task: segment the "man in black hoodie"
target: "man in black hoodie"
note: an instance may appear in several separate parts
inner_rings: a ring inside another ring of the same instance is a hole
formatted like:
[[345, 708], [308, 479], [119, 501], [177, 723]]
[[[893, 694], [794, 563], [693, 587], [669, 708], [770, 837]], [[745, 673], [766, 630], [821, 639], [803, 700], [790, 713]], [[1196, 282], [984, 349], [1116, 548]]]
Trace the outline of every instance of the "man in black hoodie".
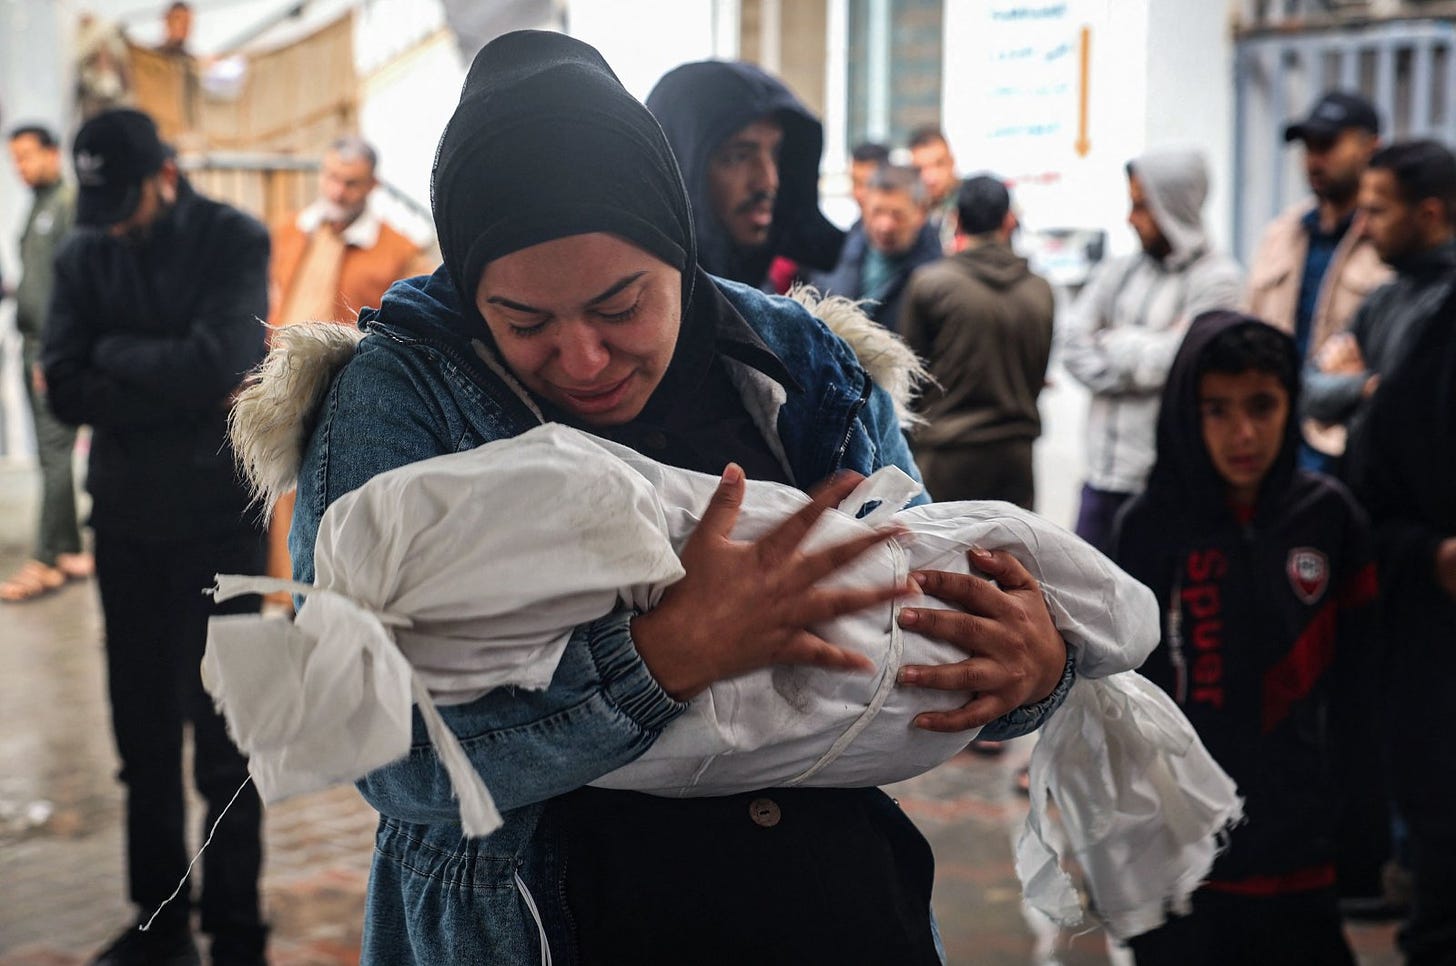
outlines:
[[1377, 665], [1369, 637], [1375, 580], [1368, 527], [1352, 498], [1335, 480], [1295, 469], [1299, 433], [1292, 412], [1300, 383], [1293, 339], [1250, 317], [1220, 310], [1196, 318], [1177, 354], [1163, 395], [1157, 430], [1157, 456], [1146, 490], [1121, 514], [1113, 558], [1157, 594], [1163, 618], [1163, 640], [1140, 671], [1171, 694], [1246, 798], [1247, 823], [1235, 829], [1208, 882], [1195, 895], [1191, 913], [1130, 941], [1138, 964], [1353, 964], [1337, 909], [1334, 838], [1340, 819], [1341, 756], [1350, 750], [1340, 726], [1371, 731], [1375, 712], [1355, 697], [1371, 689], [1343, 686], [1371, 681]]
[[823, 145], [823, 126], [784, 84], [752, 64], [738, 62], [707, 61], [684, 64], [661, 77], [645, 103], [661, 125], [679, 165], [693, 209], [700, 265], [711, 274], [762, 289], [775, 258], [791, 259], [801, 271], [833, 269], [845, 237], [820, 211], [818, 189], [819, 166]]
[[[112, 719], [126, 793], [126, 848], [130, 894], [143, 922], [167, 899], [188, 867], [182, 761], [184, 727], [191, 723], [194, 783], [207, 803], [206, 829], [216, 827], [215, 838], [202, 858], [201, 928], [212, 935], [213, 966], [262, 963], [265, 933], [259, 909], [261, 803], [247, 780], [247, 767], [202, 686], [199, 669], [211, 614], [257, 611], [261, 600], [253, 595], [215, 607], [203, 593], [217, 573], [260, 573], [265, 560], [262, 536], [235, 468], [225, 429], [232, 395], [243, 377], [263, 356], [269, 243], [267, 231], [256, 219], [195, 194], [160, 140], [152, 120], [136, 110], [115, 110], [98, 115], [80, 129], [73, 144], [78, 182], [77, 226], [55, 257], [55, 284], [41, 358], [52, 409], [61, 421], [93, 426], [87, 486], [93, 498], [96, 574], [102, 604]], [[200, 961], [190, 930], [190, 898], [185, 892], [165, 907], [147, 932], [128, 928], [95, 962], [104, 966], [186, 966]]]
[[1347, 468], [1354, 488], [1372, 517], [1381, 571], [1383, 625], [1390, 647], [1387, 684], [1388, 712], [1383, 717], [1388, 728], [1394, 798], [1408, 829], [1407, 855], [1413, 878], [1413, 911], [1398, 940], [1411, 965], [1456, 963], [1456, 730], [1451, 713], [1456, 704], [1456, 681], [1449, 668], [1451, 648], [1456, 642], [1456, 293], [1451, 293], [1413, 327], [1402, 361], [1385, 372], [1372, 402], [1363, 437]]

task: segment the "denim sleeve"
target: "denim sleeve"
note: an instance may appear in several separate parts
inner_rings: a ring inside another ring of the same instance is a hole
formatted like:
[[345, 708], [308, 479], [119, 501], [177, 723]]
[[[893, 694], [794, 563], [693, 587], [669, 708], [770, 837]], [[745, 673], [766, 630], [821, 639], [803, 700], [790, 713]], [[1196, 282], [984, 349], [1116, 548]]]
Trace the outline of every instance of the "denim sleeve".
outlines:
[[[498, 689], [469, 704], [439, 708], [501, 809], [515, 808], [575, 789], [644, 753], [668, 722], [686, 709], [657, 686], [630, 637], [630, 613], [616, 613], [576, 629], [547, 690]], [[314, 573], [313, 544], [324, 509], [335, 499], [385, 470], [456, 450], [465, 432], [458, 412], [451, 412], [447, 393], [432, 394], [414, 363], [377, 349], [355, 357], [327, 392], [301, 468], [290, 544], [297, 579], [312, 580]], [[448, 777], [414, 712], [414, 742], [407, 758], [373, 772], [358, 784], [369, 803], [386, 816], [413, 823], [458, 821], [458, 809]]]
[[1067, 658], [1061, 678], [1051, 695], [1039, 702], [1018, 708], [987, 724], [977, 736], [981, 740], [1000, 741], [1022, 736], [1039, 728], [1054, 711], [1060, 707], [1075, 680], [1075, 665], [1072, 650], [1068, 648]]
[[[663, 693], [636, 652], [629, 632], [632, 613], [623, 611], [576, 629], [548, 690], [538, 692], [499, 688], [472, 703], [438, 708], [503, 812], [572, 791], [643, 754], [653, 743], [664, 727], [687, 707]], [[448, 775], [439, 763], [417, 710], [410, 756], [367, 775], [358, 785], [366, 800], [381, 813], [405, 822], [424, 824], [459, 821], [459, 810]]]
[[[922, 478], [912, 456], [907, 439], [899, 421], [892, 399], [884, 389], [876, 385], [871, 392], [862, 415], [862, 422], [875, 445], [876, 459], [875, 470], [889, 465], [896, 466], [920, 482]], [[931, 496], [923, 491], [907, 504], [914, 507], [931, 502]]]

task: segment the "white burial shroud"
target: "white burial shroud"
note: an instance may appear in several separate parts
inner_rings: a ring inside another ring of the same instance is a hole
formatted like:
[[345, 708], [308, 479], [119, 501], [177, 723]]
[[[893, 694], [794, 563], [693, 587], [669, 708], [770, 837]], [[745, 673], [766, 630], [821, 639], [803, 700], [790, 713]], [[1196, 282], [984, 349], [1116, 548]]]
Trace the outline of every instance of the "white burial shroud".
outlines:
[[[465, 834], [486, 835], [501, 823], [487, 789], [434, 706], [468, 702], [496, 687], [546, 688], [574, 628], [625, 606], [647, 611], [683, 572], [677, 556], [718, 484], [717, 478], [668, 466], [573, 429], [553, 424], [473, 450], [422, 461], [379, 475], [327, 508], [315, 544], [315, 586], [220, 574], [218, 598], [285, 587], [306, 596], [294, 622], [250, 616], [214, 617], [202, 672], [266, 802], [352, 780], [408, 754], [414, 702], [458, 794]], [[918, 568], [970, 573], [965, 552], [972, 544], [1009, 551], [1039, 580], [1053, 619], [1075, 657], [1077, 679], [1063, 705], [1046, 721], [1031, 761], [1032, 810], [1017, 846], [1017, 868], [1029, 900], [1061, 922], [1077, 922], [1081, 905], [1046, 835], [1048, 793], [1059, 805], [1069, 847], [1087, 876], [1099, 918], [1119, 937], [1160, 924], [1167, 908], [1180, 908], [1209, 870], [1224, 829], [1241, 816], [1236, 791], [1167, 696], [1133, 672], [1160, 638], [1152, 594], [1077, 537], [1005, 502], [962, 502], [899, 509], [920, 489], [905, 473], [889, 467], [871, 476], [836, 510], [827, 511], [806, 540], [807, 549], [838, 542], [893, 521], [910, 530], [907, 539], [890, 539], [824, 582], [846, 587], [890, 586]], [[718, 682], [695, 698], [644, 755], [592, 784], [669, 796], [717, 795], [776, 786], [854, 787], [892, 783], [923, 772], [955, 755], [973, 734], [935, 734], [910, 725], [916, 713], [961, 707], [967, 695], [895, 686], [900, 665], [957, 663], [963, 651], [899, 627], [889, 603], [814, 628], [823, 638], [871, 658], [871, 675], [781, 666]], [[808, 501], [792, 486], [750, 481], [734, 536], [746, 540], [761, 536]]]

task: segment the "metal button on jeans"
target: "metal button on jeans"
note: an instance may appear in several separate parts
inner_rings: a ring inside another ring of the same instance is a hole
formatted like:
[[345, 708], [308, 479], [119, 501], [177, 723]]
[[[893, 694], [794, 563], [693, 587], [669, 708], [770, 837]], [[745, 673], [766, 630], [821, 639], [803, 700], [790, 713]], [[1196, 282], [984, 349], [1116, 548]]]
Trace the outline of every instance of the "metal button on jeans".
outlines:
[[762, 827], [769, 828], [776, 826], [781, 818], [781, 812], [777, 803], [768, 798], [753, 799], [749, 806], [750, 815], [753, 821]]

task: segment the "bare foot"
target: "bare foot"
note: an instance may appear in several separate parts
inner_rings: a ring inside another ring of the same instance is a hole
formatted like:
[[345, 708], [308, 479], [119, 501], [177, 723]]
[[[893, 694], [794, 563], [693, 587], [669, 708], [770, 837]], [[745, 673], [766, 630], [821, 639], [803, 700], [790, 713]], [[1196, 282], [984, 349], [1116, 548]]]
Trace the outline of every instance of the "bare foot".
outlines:
[[29, 560], [4, 582], [0, 584], [0, 601], [9, 602], [24, 602], [44, 596], [62, 587], [67, 581], [67, 575], [57, 568], [35, 560]]
[[83, 552], [79, 553], [62, 553], [57, 555], [56, 566], [68, 579], [86, 579], [94, 575], [95, 565], [93, 556], [89, 553]]

